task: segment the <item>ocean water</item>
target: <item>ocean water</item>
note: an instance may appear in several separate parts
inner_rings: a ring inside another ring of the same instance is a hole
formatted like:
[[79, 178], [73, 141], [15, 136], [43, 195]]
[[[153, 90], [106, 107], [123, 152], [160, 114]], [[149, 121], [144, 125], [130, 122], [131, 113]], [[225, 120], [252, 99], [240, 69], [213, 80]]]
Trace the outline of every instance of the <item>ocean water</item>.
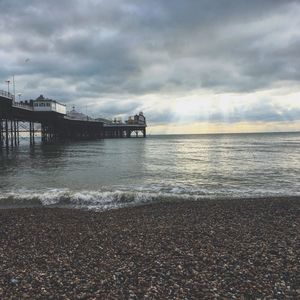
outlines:
[[229, 198], [239, 198], [300, 195], [300, 133], [269, 133], [267, 134], [238, 134], [149, 136], [145, 139], [141, 138], [121, 139], [109, 139], [93, 141], [84, 141], [55, 145], [43, 145], [39, 143], [31, 147], [24, 141], [19, 148], [8, 152], [4, 150], [0, 151], [0, 207], [15, 206], [55, 206], [85, 208], [101, 210], [158, 201], [178, 199]]

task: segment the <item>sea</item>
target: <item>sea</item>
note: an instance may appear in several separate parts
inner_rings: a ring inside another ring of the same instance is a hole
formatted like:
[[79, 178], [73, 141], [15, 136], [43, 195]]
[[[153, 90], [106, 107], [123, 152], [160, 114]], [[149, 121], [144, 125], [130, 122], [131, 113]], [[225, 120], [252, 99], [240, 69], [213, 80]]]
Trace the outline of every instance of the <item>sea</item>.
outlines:
[[45, 145], [37, 141], [34, 146], [30, 146], [26, 140], [21, 142], [20, 147], [7, 151], [3, 148], [0, 152], [0, 207], [64, 207], [90, 209], [99, 211], [154, 202], [227, 198], [240, 198], [294, 196], [300, 196], [300, 133], [256, 133], [250, 134], [173, 135], [151, 135], [146, 138], [112, 139], [63, 143], [52, 145]]

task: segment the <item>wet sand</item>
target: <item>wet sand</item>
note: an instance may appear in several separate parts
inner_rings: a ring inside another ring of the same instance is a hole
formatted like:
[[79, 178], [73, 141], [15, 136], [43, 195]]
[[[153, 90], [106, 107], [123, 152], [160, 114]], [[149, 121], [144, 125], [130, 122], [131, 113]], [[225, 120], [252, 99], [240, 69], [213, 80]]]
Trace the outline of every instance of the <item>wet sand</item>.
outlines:
[[300, 299], [300, 198], [276, 198], [278, 199], [211, 200], [195, 202], [190, 201], [154, 204], [102, 212], [95, 212], [70, 209], [47, 208], [7, 209], [0, 210], [0, 273], [0, 298], [59, 299], [191, 299], [235, 298]]

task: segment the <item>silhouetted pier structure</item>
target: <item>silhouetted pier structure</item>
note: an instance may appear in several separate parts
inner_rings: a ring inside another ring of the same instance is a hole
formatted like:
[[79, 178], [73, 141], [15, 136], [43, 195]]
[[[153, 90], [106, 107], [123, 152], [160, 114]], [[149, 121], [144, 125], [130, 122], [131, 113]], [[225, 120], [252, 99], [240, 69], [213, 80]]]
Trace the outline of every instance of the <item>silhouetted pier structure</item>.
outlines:
[[[142, 123], [139, 119], [138, 115], [124, 123], [117, 123], [100, 121], [89, 118], [85, 119], [78, 119], [70, 118], [66, 113], [65, 105], [59, 103], [50, 99], [46, 99], [41, 96], [35, 100], [20, 102], [15, 102], [12, 94], [0, 90], [0, 148], [8, 148], [18, 146], [20, 142], [20, 135], [25, 133], [29, 136], [30, 144], [34, 143], [37, 132], [40, 132], [42, 142], [49, 143], [53, 143], [60, 141], [82, 139], [122, 138], [127, 138], [131, 137], [133, 132], [137, 137], [139, 132], [146, 138], [146, 122], [144, 117], [141, 113]], [[27, 122], [28, 126], [20, 125]]]

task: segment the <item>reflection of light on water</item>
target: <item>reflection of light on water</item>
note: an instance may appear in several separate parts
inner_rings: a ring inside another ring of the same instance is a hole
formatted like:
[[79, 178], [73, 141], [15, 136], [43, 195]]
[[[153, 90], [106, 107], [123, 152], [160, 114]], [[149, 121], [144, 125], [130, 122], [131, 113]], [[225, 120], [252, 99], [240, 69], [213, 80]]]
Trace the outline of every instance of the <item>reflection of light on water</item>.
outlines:
[[2, 199], [5, 192], [9, 193], [8, 198], [31, 200], [36, 204], [36, 199], [47, 202], [60, 201], [64, 204], [69, 201], [79, 205], [106, 205], [114, 203], [136, 202], [176, 196], [184, 198], [195, 197], [247, 196], [270, 195], [299, 195], [300, 186], [300, 138], [299, 134], [239, 134], [237, 135], [202, 135], [152, 136], [146, 139], [119, 139], [92, 141], [84, 141], [61, 145], [34, 145], [34, 153], [25, 145], [12, 152], [0, 154], [0, 184]]

